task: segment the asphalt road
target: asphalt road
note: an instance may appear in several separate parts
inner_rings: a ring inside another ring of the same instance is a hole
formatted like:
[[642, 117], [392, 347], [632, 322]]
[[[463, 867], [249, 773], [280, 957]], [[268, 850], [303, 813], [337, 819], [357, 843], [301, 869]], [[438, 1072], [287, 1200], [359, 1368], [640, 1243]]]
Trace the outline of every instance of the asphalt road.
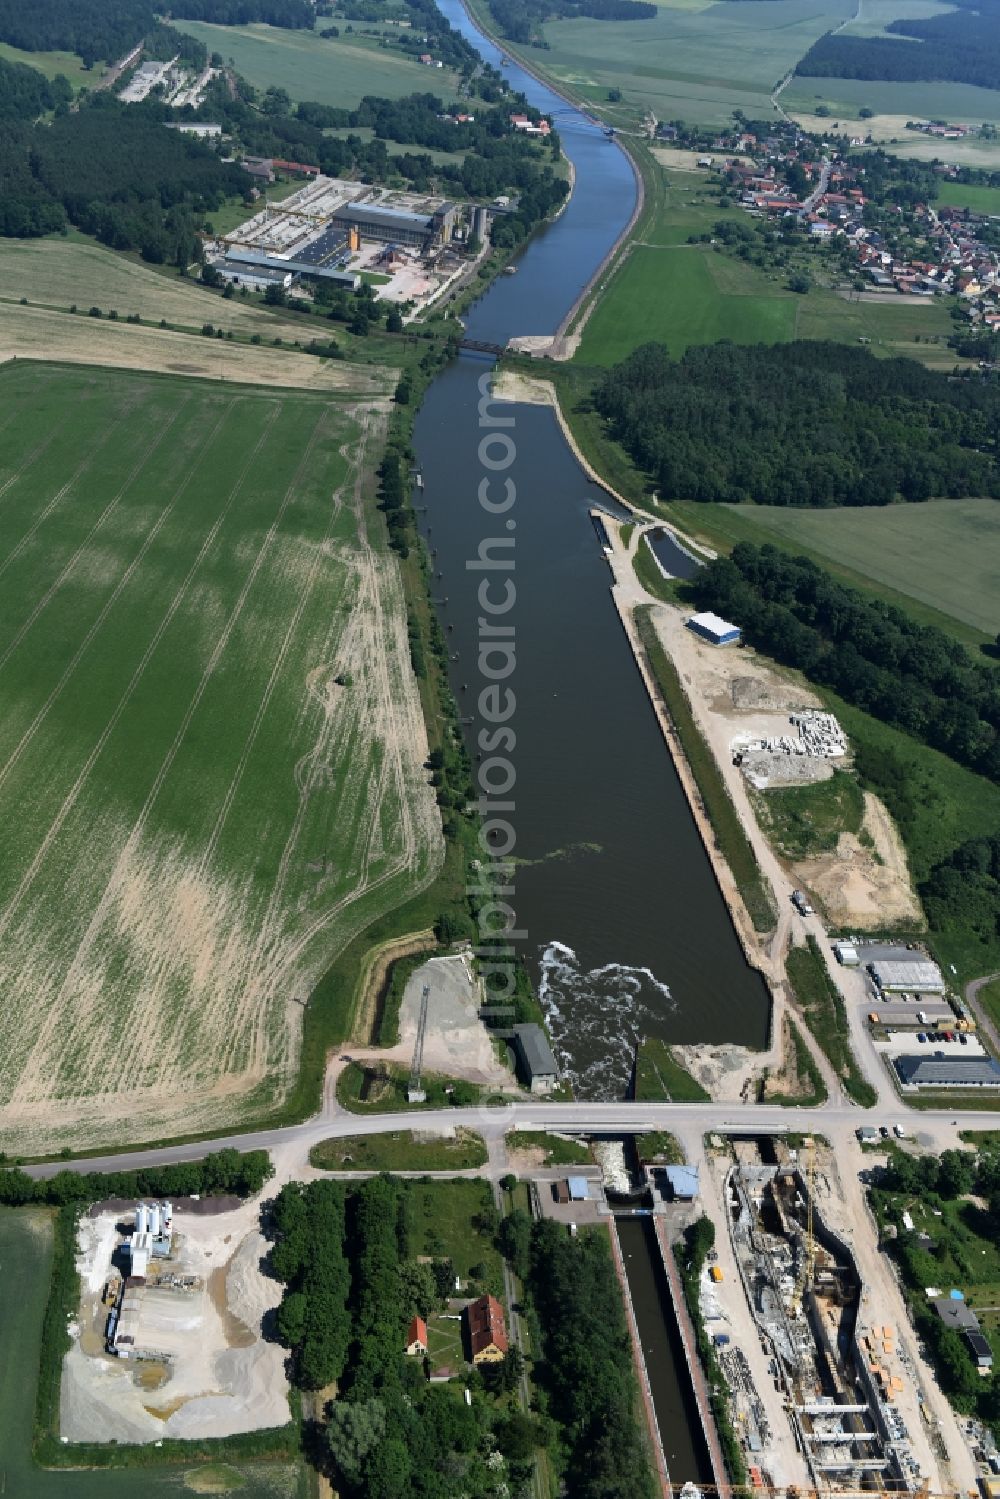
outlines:
[[[829, 1104], [816, 1109], [752, 1104], [596, 1102], [557, 1103], [531, 1099], [496, 1107], [481, 1106], [363, 1115], [340, 1110], [327, 1093], [328, 1102], [322, 1113], [299, 1125], [205, 1141], [42, 1164], [26, 1168], [33, 1177], [45, 1178], [67, 1169], [83, 1172], [124, 1170], [151, 1164], [166, 1164], [199, 1159], [209, 1152], [229, 1147], [242, 1151], [264, 1149], [307, 1159], [310, 1147], [323, 1140], [348, 1135], [375, 1135], [405, 1128], [437, 1130], [467, 1127], [496, 1142], [507, 1130], [549, 1128], [564, 1132], [618, 1135], [662, 1128], [686, 1142], [698, 1142], [711, 1131], [768, 1133], [817, 1131], [832, 1139], [853, 1136], [859, 1125], [900, 1126], [925, 1144], [939, 1150], [958, 1142], [958, 1130], [990, 1128], [992, 1115], [984, 1112], [915, 1112], [899, 1104], [867, 1110], [844, 1104]], [[504, 1169], [499, 1159], [492, 1162], [496, 1170]]]

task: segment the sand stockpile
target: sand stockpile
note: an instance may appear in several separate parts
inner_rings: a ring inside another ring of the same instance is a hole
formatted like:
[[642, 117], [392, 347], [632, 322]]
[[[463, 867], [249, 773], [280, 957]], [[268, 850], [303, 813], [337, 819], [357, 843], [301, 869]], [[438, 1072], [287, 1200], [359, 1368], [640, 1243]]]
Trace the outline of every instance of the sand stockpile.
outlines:
[[137, 1351], [162, 1354], [163, 1358], [121, 1359], [103, 1352], [103, 1330], [109, 1309], [100, 1302], [101, 1290], [111, 1272], [117, 1212], [105, 1212], [81, 1223], [79, 1259], [83, 1294], [70, 1349], [63, 1365], [60, 1434], [71, 1441], [151, 1442], [166, 1437], [191, 1438], [218, 1437], [284, 1425], [290, 1420], [284, 1349], [262, 1337], [262, 1321], [280, 1299], [281, 1286], [261, 1271], [267, 1244], [256, 1226], [257, 1204], [245, 1204], [229, 1212], [203, 1216], [178, 1211], [175, 1217], [175, 1243], [171, 1258], [153, 1267], [176, 1277], [194, 1277], [190, 1291], [148, 1281], [141, 1294]]

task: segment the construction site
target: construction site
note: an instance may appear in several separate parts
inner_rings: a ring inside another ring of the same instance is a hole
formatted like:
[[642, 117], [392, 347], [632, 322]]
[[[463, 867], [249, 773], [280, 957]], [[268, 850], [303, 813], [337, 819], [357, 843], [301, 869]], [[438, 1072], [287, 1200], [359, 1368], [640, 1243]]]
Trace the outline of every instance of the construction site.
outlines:
[[768, 1450], [792, 1441], [808, 1487], [832, 1493], [886, 1490], [917, 1493], [931, 1486], [937, 1473], [912, 1363], [897, 1342], [894, 1325], [871, 1314], [854, 1254], [817, 1204], [816, 1144], [810, 1140], [797, 1152], [778, 1141], [736, 1140], [723, 1186], [727, 1225], [742, 1292], [751, 1315], [775, 1399], [761, 1400], [762, 1382], [741, 1348], [733, 1346], [721, 1305], [706, 1305], [706, 1323], [731, 1390], [737, 1426], [753, 1480], [768, 1485], [776, 1480], [766, 1467]]
[[[356, 290], [367, 279], [377, 298], [404, 306], [410, 316], [435, 301], [488, 243], [489, 215], [503, 208], [459, 205], [439, 197], [393, 190], [314, 174], [304, 187], [277, 203], [264, 202], [247, 222], [206, 246], [209, 262], [226, 281], [255, 292], [276, 279], [305, 296], [322, 281]], [[264, 182], [274, 181], [274, 167], [291, 165], [263, 160], [243, 164]]]
[[81, 1278], [81, 1300], [62, 1372], [61, 1433], [66, 1441], [150, 1443], [165, 1436], [191, 1438], [223, 1436], [286, 1423], [289, 1416], [283, 1349], [262, 1335], [263, 1322], [280, 1297], [280, 1285], [261, 1272], [266, 1245], [257, 1228], [258, 1207], [227, 1199], [101, 1205], [79, 1222], [77, 1267]]

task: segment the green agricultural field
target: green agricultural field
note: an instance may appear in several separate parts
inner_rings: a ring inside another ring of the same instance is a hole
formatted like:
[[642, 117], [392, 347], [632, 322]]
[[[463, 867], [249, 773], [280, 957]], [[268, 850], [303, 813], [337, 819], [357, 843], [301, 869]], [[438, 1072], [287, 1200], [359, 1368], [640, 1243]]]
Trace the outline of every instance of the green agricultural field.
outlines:
[[740, 344], [786, 341], [794, 337], [795, 298], [768, 286], [765, 276], [747, 270], [744, 292], [721, 292], [718, 278], [722, 257], [703, 247], [682, 245], [669, 250], [635, 247], [586, 324], [576, 358], [583, 364], [609, 366], [617, 363], [643, 342], [662, 341], [677, 356], [689, 346], [728, 338]]
[[880, 508], [812, 510], [765, 506], [740, 507], [740, 515], [751, 523], [778, 534], [783, 541], [803, 544], [811, 553], [828, 557], [904, 595], [908, 595], [987, 634], [1000, 632], [1000, 502], [990, 499], [960, 499]]
[[[817, 105], [824, 104], [833, 112], [833, 118], [857, 119], [859, 108], [868, 107], [880, 115], [899, 117], [899, 137], [906, 137], [905, 124], [907, 119], [944, 119], [961, 122], [1000, 121], [1000, 91], [958, 83], [907, 81], [897, 82], [797, 75], [780, 97], [782, 105], [790, 114], [813, 113]], [[952, 151], [957, 142], [934, 142], [934, 154], [946, 160], [956, 159]]]
[[953, 6], [934, 0], [865, 0], [856, 19], [851, 19], [843, 29], [844, 34], [862, 36], [897, 36], [887, 30], [890, 24], [899, 19], [924, 20], [953, 11]]
[[83, 65], [81, 58], [74, 53], [59, 51], [28, 52], [5, 43], [0, 43], [0, 60], [27, 65], [51, 79], [61, 72], [76, 91], [82, 87], [94, 88], [101, 78], [101, 69], [88, 71]]
[[941, 187], [938, 206], [946, 205], [951, 207], [966, 208], [976, 212], [1000, 216], [1000, 188], [976, 184], [953, 182], [944, 182]]
[[[311, 319], [283, 315], [247, 302], [237, 296], [227, 300], [192, 281], [165, 274], [94, 243], [55, 238], [34, 240], [0, 239], [0, 300], [18, 301], [25, 296], [32, 304], [67, 309], [75, 304], [84, 312], [92, 306], [117, 311], [121, 319], [135, 313], [148, 323], [165, 319], [171, 326], [200, 329], [205, 322], [248, 337], [256, 333], [268, 340], [280, 336], [290, 343], [310, 337]], [[241, 223], [250, 213], [241, 205]]]
[[0, 829], [0, 1129], [8, 1152], [215, 1130], [279, 1104], [296, 1079], [303, 1005], [320, 976], [350, 937], [430, 882], [442, 858], [440, 824], [425, 772], [426, 736], [409, 660], [401, 583], [362, 482], [383, 418], [369, 407], [356, 416], [335, 397], [19, 363], [4, 370], [0, 419]]
[[609, 87], [621, 88], [626, 106], [653, 111], [660, 120], [679, 118], [702, 124], [724, 124], [738, 107], [755, 119], [774, 117], [770, 92], [821, 35], [855, 12], [851, 0], [761, 0], [750, 8], [725, 3], [703, 6], [660, 4], [656, 17], [642, 22], [550, 21], [544, 28], [548, 47], [542, 66], [553, 78], [594, 101], [606, 99]]
[[375, 41], [355, 35], [326, 40], [311, 31], [280, 29], [261, 24], [245, 26], [226, 26], [183, 20], [172, 24], [204, 42], [210, 53], [217, 51], [257, 88], [283, 87], [294, 100], [305, 100], [354, 109], [366, 94], [392, 98], [430, 89], [449, 96], [456, 86], [456, 75], [450, 70], [429, 69], [394, 48], [380, 48]]
[[659, 339], [677, 356], [688, 347], [725, 338], [741, 343], [785, 341], [794, 338], [817, 338], [851, 342], [867, 339], [875, 353], [908, 355], [932, 366], [954, 368], [955, 358], [946, 341], [953, 327], [942, 299], [886, 303], [853, 301], [820, 286], [801, 296], [787, 290], [786, 275], [758, 269], [705, 244], [687, 244], [689, 237], [708, 234], [720, 219], [746, 218], [739, 210], [718, 206], [718, 184], [693, 174], [653, 166], [656, 208], [640, 231], [640, 239], [615, 274], [585, 325], [576, 358], [578, 364], [606, 366], [618, 362], [642, 342]]

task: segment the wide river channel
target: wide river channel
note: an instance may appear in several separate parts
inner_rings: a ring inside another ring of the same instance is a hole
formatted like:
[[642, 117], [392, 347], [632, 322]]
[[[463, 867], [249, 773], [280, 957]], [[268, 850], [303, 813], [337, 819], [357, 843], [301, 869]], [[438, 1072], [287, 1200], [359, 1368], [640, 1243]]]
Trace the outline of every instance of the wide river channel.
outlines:
[[[556, 1052], [579, 1097], [623, 1097], [639, 1037], [764, 1045], [769, 1001], [763, 981], [747, 964], [644, 688], [610, 594], [611, 575], [588, 512], [596, 504], [611, 508], [607, 495], [583, 474], [549, 408], [524, 404], [479, 408], [491, 358], [466, 352], [431, 385], [417, 419], [414, 445], [425, 486], [415, 497], [434, 562], [434, 593], [452, 657], [452, 681], [475, 761], [481, 728], [479, 694], [491, 684], [481, 665], [482, 624], [507, 627], [509, 655], [491, 654], [487, 671], [512, 670], [503, 682], [517, 703], [507, 723], [517, 745], [500, 744], [511, 770], [491, 772], [498, 788], [512, 777], [507, 817], [516, 833], [514, 895], [520, 946], [543, 1000]], [[596, 124], [512, 62], [504, 74], [538, 109], [552, 116], [576, 175], [566, 209], [519, 256], [515, 275], [502, 275], [465, 317], [467, 338], [503, 346], [513, 336], [553, 334], [633, 216], [637, 189], [629, 158]], [[500, 66], [501, 52], [473, 26], [458, 0], [439, 0], [441, 10], [490, 63]], [[488, 604], [511, 602], [503, 616], [485, 617], [478, 590], [486, 582]], [[469, 567], [482, 557], [513, 562], [511, 570]], [[492, 514], [480, 501], [482, 483], [487, 501], [509, 507]]]

